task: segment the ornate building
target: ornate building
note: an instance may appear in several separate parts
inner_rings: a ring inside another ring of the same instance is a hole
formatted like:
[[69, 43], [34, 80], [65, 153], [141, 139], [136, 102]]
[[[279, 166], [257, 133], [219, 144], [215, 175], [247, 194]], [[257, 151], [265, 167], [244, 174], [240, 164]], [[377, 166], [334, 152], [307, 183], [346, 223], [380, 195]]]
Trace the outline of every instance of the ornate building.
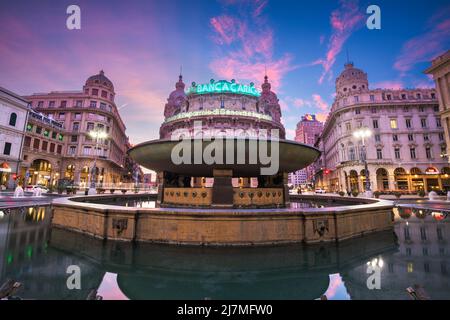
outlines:
[[[101, 183], [116, 183], [121, 182], [123, 177], [127, 175], [124, 168], [128, 140], [125, 134], [125, 126], [121, 118], [114, 101], [115, 97], [114, 85], [105, 75], [103, 71], [88, 78], [82, 91], [56, 91], [48, 93], [39, 93], [24, 97], [31, 102], [33, 110], [44, 115], [46, 119], [50, 119], [53, 127], [39, 130], [40, 139], [34, 136], [30, 142], [30, 147], [46, 154], [53, 153], [50, 142], [46, 142], [45, 131], [65, 136], [64, 140], [55, 140], [56, 154], [58, 154], [59, 143], [63, 141], [61, 161], [59, 161], [52, 157], [42, 157], [51, 168], [49, 176], [53, 178], [52, 174], [59, 173], [63, 177], [73, 181], [82, 187], [86, 186], [90, 178], [90, 172], [94, 172], [93, 167], [93, 162], [96, 158], [95, 181]], [[90, 136], [91, 132], [101, 132], [106, 134], [108, 138], [97, 138]], [[30, 169], [34, 161], [38, 159], [34, 156], [26, 160]], [[63, 126], [57, 130], [54, 129], [55, 122]], [[57, 132], [65, 127], [65, 133]], [[35, 128], [30, 131], [36, 133]]]
[[22, 155], [22, 147], [28, 110], [28, 102], [18, 95], [10, 91], [0, 87], [0, 171], [0, 185], [4, 188], [12, 188], [18, 175], [21, 157]]
[[[278, 129], [280, 138], [285, 138], [285, 130], [281, 122], [281, 111], [277, 95], [271, 91], [271, 86], [266, 75], [261, 94], [255, 88], [253, 84], [245, 85], [237, 84], [234, 80], [230, 82], [222, 80], [218, 81], [211, 80], [209, 84], [199, 84], [193, 83], [186, 93], [181, 74], [176, 85], [176, 90], [170, 94], [164, 110], [165, 120], [160, 129], [160, 139], [170, 139], [172, 131], [187, 129], [191, 135], [204, 136], [258, 136], [266, 134], [260, 129], [265, 129], [270, 136], [270, 129]], [[201, 121], [202, 127], [202, 132], [194, 132], [194, 121]]]
[[429, 191], [450, 189], [450, 170], [447, 159], [443, 157], [446, 151], [446, 144], [440, 116], [436, 91], [432, 89], [369, 89], [367, 74], [363, 71], [354, 67], [353, 63], [347, 63], [344, 70], [336, 80], [336, 96], [319, 142], [323, 152], [316, 174], [319, 185], [331, 191], [365, 190], [365, 172], [364, 168], [362, 140], [354, 137], [353, 133], [360, 128], [368, 128], [371, 132], [371, 136], [365, 139], [369, 176], [372, 191], [379, 190]]
[[445, 134], [445, 138], [447, 147], [446, 154], [450, 154], [450, 50], [439, 56], [432, 61], [432, 65], [424, 72], [432, 75], [436, 85], [437, 94], [439, 101], [441, 120], [444, 128]]

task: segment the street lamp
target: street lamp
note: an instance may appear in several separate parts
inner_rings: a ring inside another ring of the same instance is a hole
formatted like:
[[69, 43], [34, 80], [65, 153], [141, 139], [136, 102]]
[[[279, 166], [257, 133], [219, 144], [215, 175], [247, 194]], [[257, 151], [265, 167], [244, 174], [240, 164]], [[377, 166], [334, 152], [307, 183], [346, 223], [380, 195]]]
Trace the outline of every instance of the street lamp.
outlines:
[[95, 194], [96, 192], [96, 185], [95, 187], [96, 181], [96, 164], [98, 149], [99, 140], [108, 138], [108, 135], [105, 131], [101, 130], [93, 130], [88, 133], [88, 134], [91, 138], [95, 139], [95, 143], [94, 158], [93, 166], [91, 172], [90, 179], [90, 183], [89, 194]]
[[366, 128], [361, 128], [353, 132], [353, 136], [357, 139], [361, 139], [362, 143], [363, 153], [363, 157], [365, 169], [366, 188], [366, 192], [370, 192], [371, 191], [370, 186], [370, 180], [369, 176], [367, 159], [366, 154], [365, 142], [365, 138], [366, 138], [370, 137], [372, 133], [370, 129]]

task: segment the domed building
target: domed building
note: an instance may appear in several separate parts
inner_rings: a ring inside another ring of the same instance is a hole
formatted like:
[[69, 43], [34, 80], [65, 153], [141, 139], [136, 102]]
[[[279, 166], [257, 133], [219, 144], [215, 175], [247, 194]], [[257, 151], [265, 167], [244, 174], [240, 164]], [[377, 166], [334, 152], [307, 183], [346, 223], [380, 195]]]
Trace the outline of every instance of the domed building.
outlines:
[[[30, 101], [34, 110], [30, 115], [24, 145], [24, 154], [22, 174], [29, 177], [25, 183], [29, 184], [56, 185], [58, 179], [65, 178], [82, 188], [87, 186], [93, 181], [104, 186], [132, 180], [134, 172], [126, 153], [130, 145], [125, 132], [125, 126], [115, 103], [115, 91], [113, 83], [102, 70], [97, 74], [88, 77], [81, 91], [53, 91], [49, 93], [37, 93], [24, 98]], [[97, 139], [90, 134], [96, 132], [105, 136]], [[96, 177], [91, 179], [91, 172]], [[93, 170], [95, 160], [96, 170]]]
[[[367, 73], [360, 69], [354, 67], [353, 63], [346, 63], [343, 72], [336, 78], [336, 96], [319, 141], [322, 156], [316, 164], [316, 185], [331, 191], [353, 191], [363, 192], [367, 189], [364, 161], [364, 154], [367, 153], [368, 174], [371, 191], [399, 191], [406, 192], [450, 190], [450, 169], [446, 155], [446, 146], [443, 128], [440, 117], [436, 89], [394, 89], [386, 88], [370, 89]], [[362, 128], [369, 131], [371, 136], [364, 138], [365, 149], [362, 139], [355, 138], [354, 133]]]
[[[281, 122], [281, 111], [277, 95], [271, 91], [271, 86], [266, 75], [261, 92], [256, 89], [253, 83], [247, 85], [239, 84], [234, 80], [228, 81], [211, 79], [209, 83], [203, 84], [192, 83], [191, 87], [187, 89], [180, 74], [174, 90], [170, 94], [164, 109], [164, 115], [165, 119], [160, 129], [160, 139], [170, 139], [172, 134], [179, 132], [189, 132], [190, 136], [195, 138], [212, 136], [241, 137], [252, 137], [271, 136], [271, 129], [277, 129], [280, 138], [285, 139], [285, 130]], [[194, 124], [202, 126], [200, 131], [194, 129]]]

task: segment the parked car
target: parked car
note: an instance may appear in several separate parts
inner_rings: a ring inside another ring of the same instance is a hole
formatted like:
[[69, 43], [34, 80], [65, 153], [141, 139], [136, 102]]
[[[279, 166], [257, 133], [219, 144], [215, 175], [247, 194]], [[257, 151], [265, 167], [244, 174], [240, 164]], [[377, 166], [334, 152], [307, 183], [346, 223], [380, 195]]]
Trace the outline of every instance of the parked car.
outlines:
[[34, 190], [39, 187], [40, 188], [42, 193], [46, 193], [48, 192], [48, 188], [46, 186], [40, 185], [27, 185], [26, 187], [26, 191], [33, 192], [33, 190]]
[[325, 189], [320, 188], [316, 188], [315, 191], [315, 193], [319, 193], [322, 194], [326, 193]]

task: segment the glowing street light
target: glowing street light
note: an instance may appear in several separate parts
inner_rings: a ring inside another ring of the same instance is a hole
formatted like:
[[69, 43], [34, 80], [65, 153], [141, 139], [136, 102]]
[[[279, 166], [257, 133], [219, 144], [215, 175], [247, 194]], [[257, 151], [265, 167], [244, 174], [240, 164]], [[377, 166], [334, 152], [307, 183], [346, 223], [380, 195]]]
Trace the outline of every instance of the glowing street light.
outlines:
[[89, 178], [90, 178], [90, 189], [88, 193], [91, 194], [95, 194], [96, 192], [96, 168], [96, 163], [98, 151], [98, 148], [99, 140], [102, 140], [108, 138], [108, 134], [105, 131], [101, 130], [93, 130], [88, 133], [88, 134], [91, 138], [95, 139], [95, 143], [94, 158], [93, 166], [91, 172], [92, 173]]
[[365, 143], [365, 139], [371, 136], [372, 133], [370, 129], [366, 128], [361, 128], [353, 132], [353, 136], [357, 139], [361, 139], [362, 142], [363, 154], [364, 165], [365, 167], [366, 191], [369, 192], [371, 191], [370, 186], [370, 180], [367, 161]]

